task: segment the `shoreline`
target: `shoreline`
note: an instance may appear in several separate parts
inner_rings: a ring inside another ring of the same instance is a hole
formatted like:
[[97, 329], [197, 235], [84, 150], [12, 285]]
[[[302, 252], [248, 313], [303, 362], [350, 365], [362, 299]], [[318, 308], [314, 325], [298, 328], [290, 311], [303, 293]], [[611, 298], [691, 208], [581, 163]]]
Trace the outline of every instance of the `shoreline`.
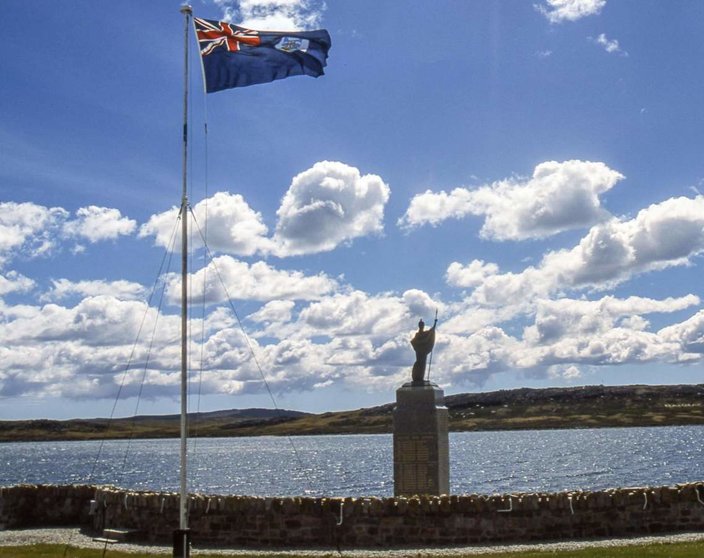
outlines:
[[[449, 434], [474, 433], [511, 432], [554, 431], [626, 429], [637, 428], [659, 428], [704, 427], [704, 424], [697, 422], [689, 423], [665, 424], [652, 424], [648, 423], [638, 424], [583, 425], [567, 426], [561, 425], [545, 426], [491, 427], [468, 429], [450, 429]], [[141, 436], [133, 439], [128, 436], [120, 436], [103, 438], [99, 437], [54, 437], [15, 439], [8, 439], [0, 437], [0, 444], [23, 443], [72, 442], [116, 442], [130, 440], [180, 440], [178, 435]], [[292, 433], [274, 433], [254, 434], [212, 435], [192, 436], [191, 439], [229, 439], [266, 437], [277, 438], [286, 438], [336, 436], [358, 436], [391, 435], [392, 431], [386, 432], [361, 431], [359, 432], [314, 432]]]
[[[704, 384], [670, 385], [586, 386], [567, 388], [523, 388], [480, 393], [465, 393], [444, 396], [449, 413], [449, 431], [454, 432], [477, 432], [680, 426], [704, 426]], [[353, 410], [312, 413], [291, 410], [235, 409], [189, 414], [192, 430], [189, 434], [198, 438], [275, 436], [388, 434], [392, 432], [392, 414], [395, 402]], [[0, 420], [0, 442], [129, 439], [155, 439], [180, 438], [180, 417], [176, 415], [138, 415], [133, 417], [104, 418]]]
[[[690, 542], [704, 542], [704, 532], [686, 532], [666, 535], [650, 535], [642, 537], [624, 537], [601, 539], [581, 539], [530, 543], [470, 545], [456, 546], [414, 546], [383, 549], [377, 548], [340, 548], [341, 554], [358, 558], [399, 558], [412, 555], [425, 556], [436, 556], [487, 555], [512, 552], [516, 553], [532, 551], [571, 551], [592, 548], [607, 548]], [[27, 546], [37, 544], [54, 544], [91, 549], [102, 549], [106, 547], [106, 543], [93, 540], [94, 535], [88, 534], [84, 529], [77, 527], [64, 527], [60, 528], [41, 528], [6, 530], [0, 530], [0, 548], [12, 546]], [[256, 556], [265, 553], [269, 556], [285, 558], [290, 557], [321, 558], [339, 553], [337, 548], [301, 548], [287, 549], [268, 547], [242, 549], [218, 547], [198, 547], [196, 542], [191, 551], [191, 555]], [[107, 548], [123, 552], [168, 555], [172, 554], [172, 547], [163, 545], [124, 543], [108, 543]]]

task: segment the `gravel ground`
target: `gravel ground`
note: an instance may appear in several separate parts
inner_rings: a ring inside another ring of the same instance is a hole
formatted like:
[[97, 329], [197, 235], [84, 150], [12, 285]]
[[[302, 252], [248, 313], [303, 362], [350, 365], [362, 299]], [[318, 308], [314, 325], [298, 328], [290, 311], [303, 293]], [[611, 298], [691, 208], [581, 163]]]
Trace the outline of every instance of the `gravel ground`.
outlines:
[[[470, 546], [443, 548], [414, 548], [379, 550], [350, 549], [342, 548], [342, 555], [354, 558], [391, 558], [431, 556], [487, 555], [505, 552], [514, 552], [542, 550], [552, 551], [561, 550], [574, 550], [589, 547], [609, 548], [617, 546], [655, 544], [659, 543], [704, 541], [704, 532], [669, 535], [600, 540], [553, 542], [538, 544], [512, 544], [481, 546]], [[0, 547], [35, 544], [39, 543], [62, 544], [86, 548], [105, 548], [105, 543], [97, 542], [77, 528], [46, 528], [44, 529], [0, 530]], [[291, 557], [321, 558], [337, 554], [336, 549], [298, 550], [265, 550], [268, 555], [284, 558]], [[128, 552], [138, 552], [150, 554], [171, 554], [171, 547], [163, 546], [117, 543], [108, 545], [108, 549]], [[191, 555], [214, 554], [247, 557], [261, 552], [261, 550], [250, 550], [193, 548]]]

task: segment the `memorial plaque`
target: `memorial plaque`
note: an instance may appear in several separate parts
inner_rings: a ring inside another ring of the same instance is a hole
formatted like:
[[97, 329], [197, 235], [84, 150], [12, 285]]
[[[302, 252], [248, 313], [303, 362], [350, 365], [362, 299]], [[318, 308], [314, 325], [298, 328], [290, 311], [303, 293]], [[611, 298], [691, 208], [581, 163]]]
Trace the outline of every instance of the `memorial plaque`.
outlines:
[[448, 411], [444, 404], [443, 391], [436, 385], [426, 381], [421, 385], [416, 382], [406, 384], [397, 390], [397, 405], [393, 414], [394, 430], [394, 492], [396, 496], [408, 496], [424, 494], [434, 495], [449, 494], [449, 470]]

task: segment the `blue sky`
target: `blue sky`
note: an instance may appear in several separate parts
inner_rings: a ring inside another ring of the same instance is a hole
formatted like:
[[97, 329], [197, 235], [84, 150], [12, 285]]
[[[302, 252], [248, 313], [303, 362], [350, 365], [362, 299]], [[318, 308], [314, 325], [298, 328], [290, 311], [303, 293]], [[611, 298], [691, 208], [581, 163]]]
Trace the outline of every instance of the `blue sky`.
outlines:
[[[193, 36], [191, 37], [190, 202], [215, 258], [210, 262], [196, 237], [191, 269], [194, 301], [192, 328], [192, 410], [272, 405], [250, 352], [250, 345], [281, 407], [315, 411], [350, 409], [392, 401], [395, 389], [409, 378], [414, 356], [409, 342], [420, 316], [429, 322], [438, 308], [440, 322], [430, 378], [450, 393], [528, 387], [610, 384], [701, 383], [704, 336], [701, 277], [704, 242], [704, 107], [704, 50], [700, 30], [704, 7], [699, 1], [587, 0], [391, 2], [196, 0], [193, 14], [262, 29], [329, 29], [333, 42], [325, 77], [300, 77], [204, 96]], [[0, 137], [0, 419], [106, 416], [120, 390], [118, 414], [178, 412], [178, 254], [159, 281], [156, 276], [176, 222], [173, 208], [180, 200], [183, 22], [177, 1], [74, 2], [60, 6], [53, 2], [8, 0], [4, 7]], [[228, 291], [250, 343], [225, 298]], [[135, 399], [144, 376], [140, 406]]]

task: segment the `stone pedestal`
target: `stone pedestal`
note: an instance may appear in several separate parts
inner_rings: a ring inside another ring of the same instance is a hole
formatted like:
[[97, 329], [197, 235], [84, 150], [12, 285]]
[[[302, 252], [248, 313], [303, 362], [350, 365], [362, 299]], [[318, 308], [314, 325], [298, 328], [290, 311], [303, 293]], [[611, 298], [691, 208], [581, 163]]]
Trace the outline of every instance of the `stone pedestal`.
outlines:
[[394, 474], [394, 496], [409, 496], [419, 494], [438, 495], [449, 494], [449, 454], [448, 431], [448, 411], [444, 404], [444, 392], [437, 385], [429, 382], [408, 382], [396, 391], [396, 405], [393, 416]]

